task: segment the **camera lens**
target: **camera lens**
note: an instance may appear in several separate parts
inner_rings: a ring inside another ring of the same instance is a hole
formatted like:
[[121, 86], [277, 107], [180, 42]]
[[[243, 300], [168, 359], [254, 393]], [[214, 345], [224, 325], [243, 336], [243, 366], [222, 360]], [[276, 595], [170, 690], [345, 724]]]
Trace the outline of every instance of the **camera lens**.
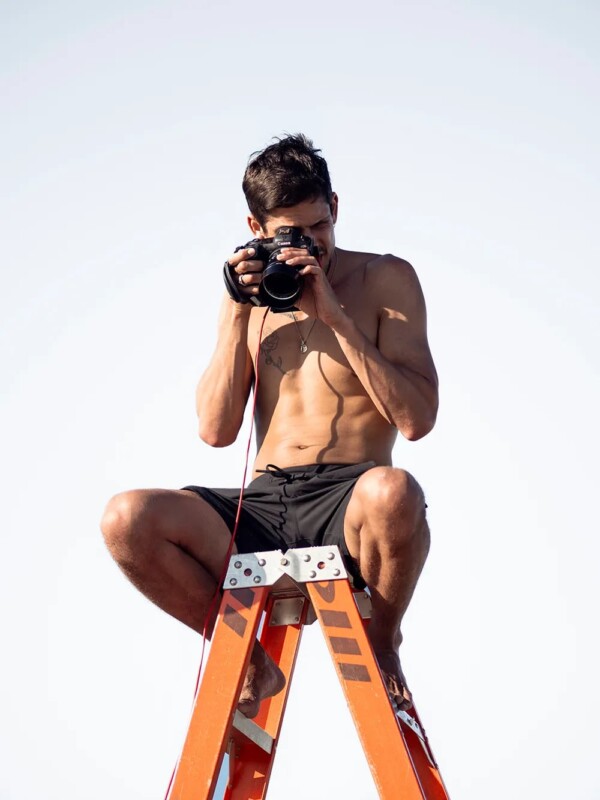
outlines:
[[263, 285], [266, 292], [269, 296], [279, 300], [288, 300], [294, 297], [298, 291], [298, 284], [297, 275], [291, 275], [286, 272], [275, 271], [263, 277]]
[[286, 309], [292, 306], [302, 293], [303, 279], [296, 268], [275, 261], [268, 264], [263, 273], [260, 288], [260, 293], [265, 303], [276, 309]]

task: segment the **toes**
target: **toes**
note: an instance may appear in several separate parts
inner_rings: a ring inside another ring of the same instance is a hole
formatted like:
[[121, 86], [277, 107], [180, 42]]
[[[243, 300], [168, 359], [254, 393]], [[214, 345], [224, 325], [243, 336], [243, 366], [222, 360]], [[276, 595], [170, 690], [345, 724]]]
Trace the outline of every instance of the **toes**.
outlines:
[[403, 687], [403, 694], [402, 707], [404, 711], [412, 707], [412, 696], [409, 690], [405, 687]]
[[406, 712], [412, 708], [412, 701], [408, 699], [404, 696], [400, 697], [390, 698], [393, 709], [396, 714], [400, 711]]
[[412, 696], [409, 690], [397, 676], [392, 674], [385, 674], [386, 686], [390, 699], [395, 710], [399, 710], [406, 711], [412, 707]]
[[407, 711], [412, 708], [412, 702], [410, 698], [404, 697], [403, 698], [400, 704], [400, 709], [404, 711]]
[[412, 700], [404, 694], [399, 696], [389, 696], [393, 707], [396, 712], [400, 710], [403, 711], [408, 711], [412, 706]]
[[255, 701], [240, 702], [237, 707], [241, 714], [250, 719], [252, 719], [257, 716], [259, 710], [260, 702], [255, 700]]

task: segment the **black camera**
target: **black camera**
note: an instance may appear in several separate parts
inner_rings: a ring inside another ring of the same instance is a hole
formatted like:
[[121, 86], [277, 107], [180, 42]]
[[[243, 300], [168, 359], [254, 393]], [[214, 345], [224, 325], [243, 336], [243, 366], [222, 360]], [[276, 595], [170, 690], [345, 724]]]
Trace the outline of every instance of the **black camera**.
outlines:
[[318, 257], [318, 249], [311, 238], [304, 236], [299, 228], [290, 226], [282, 226], [277, 229], [273, 238], [255, 239], [237, 248], [235, 252], [248, 248], [254, 248], [255, 253], [250, 260], [261, 260], [265, 265], [260, 282], [258, 295], [247, 297], [240, 293], [236, 274], [228, 262], [225, 263], [224, 276], [226, 287], [232, 299], [242, 303], [250, 302], [258, 306], [269, 306], [275, 312], [287, 311], [295, 309], [295, 303], [302, 294], [304, 279], [299, 273], [298, 269], [277, 260], [279, 253], [285, 247], [306, 249], [311, 256]]

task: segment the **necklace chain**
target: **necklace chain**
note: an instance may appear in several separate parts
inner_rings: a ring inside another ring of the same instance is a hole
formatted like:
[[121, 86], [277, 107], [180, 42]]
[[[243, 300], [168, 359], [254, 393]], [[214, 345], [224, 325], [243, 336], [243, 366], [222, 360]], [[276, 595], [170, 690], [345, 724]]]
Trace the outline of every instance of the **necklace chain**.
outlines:
[[[315, 325], [318, 320], [315, 318], [305, 338], [301, 335], [299, 324], [295, 316], [294, 311], [291, 311], [291, 316], [294, 322], [300, 341], [300, 352], [304, 354], [308, 351], [308, 341]], [[334, 250], [334, 253], [328, 269], [325, 274], [330, 282], [333, 276], [337, 262], [337, 251]]]
[[300, 328], [294, 312], [292, 310], [291, 314], [297, 330], [300, 341], [300, 352], [304, 354], [308, 351], [308, 341], [314, 327], [317, 321], [317, 319], [314, 320], [305, 339], [300, 332]]

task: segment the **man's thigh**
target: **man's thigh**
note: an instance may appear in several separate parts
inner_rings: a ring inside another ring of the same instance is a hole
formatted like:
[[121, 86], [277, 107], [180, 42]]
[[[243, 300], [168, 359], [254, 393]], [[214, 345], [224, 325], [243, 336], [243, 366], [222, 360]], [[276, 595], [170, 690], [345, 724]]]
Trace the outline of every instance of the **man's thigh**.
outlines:
[[122, 555], [124, 559], [149, 557], [167, 543], [176, 545], [210, 569], [220, 564], [227, 550], [231, 538], [227, 526], [216, 510], [195, 494], [184, 490], [143, 489], [124, 492], [115, 496], [108, 504], [102, 523], [102, 528], [110, 550], [117, 556]]

